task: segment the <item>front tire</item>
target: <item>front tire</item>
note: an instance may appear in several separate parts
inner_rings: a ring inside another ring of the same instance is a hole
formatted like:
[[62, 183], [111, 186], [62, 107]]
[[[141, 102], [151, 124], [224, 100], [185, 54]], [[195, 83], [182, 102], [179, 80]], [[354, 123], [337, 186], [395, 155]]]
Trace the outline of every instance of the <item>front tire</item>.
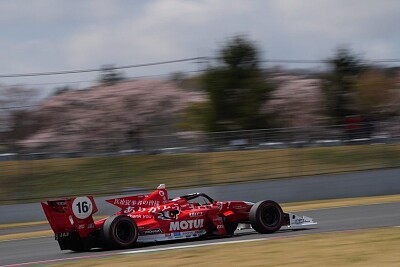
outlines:
[[134, 220], [130, 217], [126, 215], [115, 215], [108, 218], [104, 223], [102, 231], [103, 241], [106, 247], [113, 249], [123, 249], [128, 248], [134, 245], [138, 237], [138, 229], [136, 224]]
[[250, 210], [249, 216], [250, 222], [253, 228], [258, 232], [264, 234], [272, 233], [277, 231], [281, 228], [284, 215], [282, 209], [279, 204], [271, 200], [261, 201], [254, 204]]

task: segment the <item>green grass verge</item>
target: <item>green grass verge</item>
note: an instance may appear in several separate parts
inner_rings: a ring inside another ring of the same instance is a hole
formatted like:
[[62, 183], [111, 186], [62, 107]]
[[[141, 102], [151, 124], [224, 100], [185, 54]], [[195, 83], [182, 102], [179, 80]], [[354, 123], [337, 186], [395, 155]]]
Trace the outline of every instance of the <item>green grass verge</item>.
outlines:
[[358, 145], [354, 146], [333, 147], [243, 151], [208, 153], [197, 153], [162, 155], [141, 155], [106, 157], [96, 157], [26, 161], [16, 161], [0, 162], [0, 204], [35, 201], [40, 199], [73, 195], [92, 194], [97, 195], [113, 193], [135, 187], [152, 189], [160, 183], [166, 183], [169, 188], [251, 181], [296, 176], [344, 172], [400, 166], [400, 145]]
[[63, 263], [52, 264], [48, 266], [67, 266], [71, 267], [92, 266], [102, 267], [107, 266], [126, 267], [138, 262], [142, 267], [151, 266], [202, 266], [206, 265], [219, 266], [294, 266], [298, 267], [341, 266], [399, 266], [400, 258], [399, 248], [400, 240], [400, 228], [388, 228], [367, 230], [354, 232], [332, 233], [315, 234], [297, 237], [243, 243], [215, 245], [197, 248], [191, 248], [131, 255], [117, 256], [95, 259], [87, 259], [76, 261], [67, 261]]

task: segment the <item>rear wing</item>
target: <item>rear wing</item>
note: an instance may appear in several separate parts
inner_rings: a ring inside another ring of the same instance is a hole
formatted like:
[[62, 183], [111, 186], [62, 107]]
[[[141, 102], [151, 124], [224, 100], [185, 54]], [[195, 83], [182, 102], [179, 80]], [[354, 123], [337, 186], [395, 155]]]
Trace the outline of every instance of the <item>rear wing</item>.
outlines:
[[129, 196], [119, 198], [109, 199], [105, 201], [116, 206], [120, 208], [122, 213], [129, 213], [139, 211], [143, 209], [151, 207], [156, 207], [165, 204], [169, 202], [167, 190], [165, 184], [160, 184], [155, 191], [149, 194]]
[[45, 202], [41, 202], [42, 207], [51, 227], [55, 234], [77, 231], [80, 237], [86, 237], [96, 229], [92, 215], [98, 211], [93, 196], [83, 196], [85, 197], [80, 197], [61, 199], [49, 200]]

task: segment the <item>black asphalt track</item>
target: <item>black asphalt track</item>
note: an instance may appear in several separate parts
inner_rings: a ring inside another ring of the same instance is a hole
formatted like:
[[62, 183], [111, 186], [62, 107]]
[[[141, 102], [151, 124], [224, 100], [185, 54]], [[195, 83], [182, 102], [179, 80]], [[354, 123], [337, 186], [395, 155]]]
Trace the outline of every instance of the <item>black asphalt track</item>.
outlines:
[[[239, 240], [262, 239], [268, 237], [283, 237], [302, 234], [312, 234], [324, 232], [344, 231], [370, 228], [400, 226], [400, 203], [389, 203], [387, 204], [380, 204], [360, 206], [335, 208], [299, 212], [299, 215], [304, 215], [312, 217], [319, 224], [306, 229], [302, 229], [292, 230], [285, 227], [273, 234], [267, 235], [259, 234], [252, 230], [236, 231], [235, 236], [231, 237], [202, 240], [194, 240], [182, 242], [158, 243], [137, 248], [124, 250], [124, 252], [135, 250], [134, 251], [162, 248], [208, 243]], [[32, 266], [34, 262], [49, 263], [69, 258], [100, 257], [105, 255], [121, 253], [121, 250], [117, 251], [112, 251], [96, 250], [89, 252], [81, 253], [77, 253], [66, 251], [61, 251], [53, 237], [42, 237], [29, 239], [5, 241], [0, 242], [0, 266], [10, 265], [19, 266]]]

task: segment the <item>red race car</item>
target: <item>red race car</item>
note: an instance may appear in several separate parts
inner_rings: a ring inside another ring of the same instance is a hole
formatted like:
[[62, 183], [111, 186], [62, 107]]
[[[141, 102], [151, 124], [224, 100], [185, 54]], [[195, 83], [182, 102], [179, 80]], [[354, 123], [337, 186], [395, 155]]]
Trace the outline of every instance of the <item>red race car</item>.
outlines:
[[52, 200], [41, 203], [46, 216], [60, 246], [61, 250], [87, 251], [93, 248], [124, 249], [140, 243], [204, 237], [215, 235], [233, 235], [239, 224], [244, 228], [252, 228], [261, 233], [266, 234], [276, 232], [283, 226], [294, 227], [298, 226], [302, 227], [317, 224], [311, 218], [283, 212], [279, 204], [271, 200], [267, 200], [254, 203], [243, 201], [216, 201], [204, 193], [193, 193], [169, 200], [165, 185], [161, 184], [152, 194], [124, 197], [107, 200], [108, 202], [121, 208], [119, 212], [109, 217], [96, 221], [91, 216], [97, 212], [97, 207], [92, 196]]

